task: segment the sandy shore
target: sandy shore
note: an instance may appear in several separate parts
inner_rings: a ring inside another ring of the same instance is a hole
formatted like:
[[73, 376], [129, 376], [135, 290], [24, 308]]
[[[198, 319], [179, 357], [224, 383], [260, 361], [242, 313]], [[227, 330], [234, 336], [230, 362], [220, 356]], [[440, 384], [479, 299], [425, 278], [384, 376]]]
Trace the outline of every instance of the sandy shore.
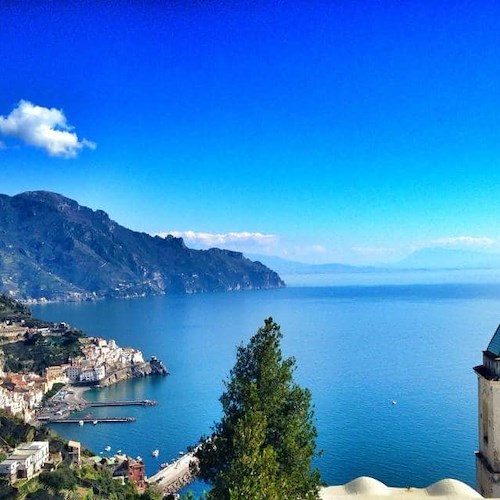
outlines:
[[88, 403], [84, 397], [85, 392], [91, 389], [91, 387], [68, 386], [66, 389], [66, 394], [64, 400], [69, 406], [73, 408], [73, 412], [77, 410], [82, 409], [87, 406]]

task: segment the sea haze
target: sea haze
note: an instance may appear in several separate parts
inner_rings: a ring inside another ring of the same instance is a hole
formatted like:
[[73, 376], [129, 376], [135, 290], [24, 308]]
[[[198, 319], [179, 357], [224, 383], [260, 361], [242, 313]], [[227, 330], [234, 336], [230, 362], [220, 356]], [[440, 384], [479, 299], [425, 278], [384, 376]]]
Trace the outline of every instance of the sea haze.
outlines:
[[[323, 452], [316, 462], [327, 484], [344, 483], [358, 476], [368, 475], [394, 486], [425, 486], [445, 477], [457, 478], [473, 486], [477, 427], [476, 378], [471, 368], [481, 362], [481, 355], [500, 320], [500, 285], [452, 284], [313, 287], [296, 287], [264, 291], [152, 297], [143, 299], [55, 304], [33, 307], [36, 316], [56, 321], [66, 321], [85, 330], [88, 334], [116, 339], [120, 345], [137, 347], [147, 355], [158, 355], [172, 371], [170, 377], [135, 380], [87, 394], [94, 399], [152, 398], [160, 404], [151, 408], [98, 409], [93, 414], [129, 415], [138, 418], [135, 423], [86, 426], [59, 425], [56, 430], [67, 437], [79, 440], [97, 453], [108, 446], [145, 459], [148, 474], [155, 472], [160, 462], [168, 461], [209, 431], [212, 423], [220, 417], [219, 397], [223, 389], [223, 382], [235, 360], [236, 346], [250, 337], [269, 315], [282, 326], [284, 353], [297, 359], [296, 380], [312, 390], [318, 433], [318, 446]], [[157, 447], [160, 451], [159, 459], [151, 458], [151, 451]]]

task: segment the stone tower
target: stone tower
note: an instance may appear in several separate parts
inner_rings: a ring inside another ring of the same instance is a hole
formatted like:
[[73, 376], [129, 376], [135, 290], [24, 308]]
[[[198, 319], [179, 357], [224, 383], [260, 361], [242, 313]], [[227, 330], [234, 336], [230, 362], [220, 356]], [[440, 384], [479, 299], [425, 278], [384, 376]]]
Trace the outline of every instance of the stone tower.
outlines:
[[475, 367], [474, 369], [478, 376], [478, 402], [479, 432], [479, 449], [476, 453], [476, 480], [479, 493], [485, 497], [500, 497], [500, 324], [487, 348], [483, 353], [483, 364]]

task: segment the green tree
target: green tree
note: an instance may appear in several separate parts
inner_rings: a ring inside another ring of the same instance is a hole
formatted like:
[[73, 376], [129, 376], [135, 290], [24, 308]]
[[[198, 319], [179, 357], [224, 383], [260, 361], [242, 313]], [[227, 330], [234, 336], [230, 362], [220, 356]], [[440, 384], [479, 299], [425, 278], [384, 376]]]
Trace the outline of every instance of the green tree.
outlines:
[[73, 470], [65, 466], [60, 466], [57, 470], [50, 472], [42, 472], [39, 478], [40, 482], [48, 488], [50, 488], [57, 492], [63, 490], [63, 489], [72, 490], [77, 486], [77, 480], [73, 471]]
[[280, 344], [282, 336], [279, 326], [270, 317], [245, 346], [238, 347], [236, 362], [225, 385], [225, 391], [221, 397], [223, 416], [220, 422], [215, 425], [212, 437], [203, 440], [197, 455], [200, 461], [200, 476], [214, 486], [209, 497], [219, 499], [302, 499], [317, 498], [320, 481], [319, 471], [312, 469], [311, 462], [316, 453], [315, 448], [316, 431], [313, 421], [310, 392], [296, 384], [293, 379], [295, 364], [294, 358], [283, 359]]
[[41, 488], [43, 489], [39, 489], [34, 492], [27, 494], [26, 499], [27, 500], [64, 500], [64, 497], [59, 495], [54, 495], [45, 489]]

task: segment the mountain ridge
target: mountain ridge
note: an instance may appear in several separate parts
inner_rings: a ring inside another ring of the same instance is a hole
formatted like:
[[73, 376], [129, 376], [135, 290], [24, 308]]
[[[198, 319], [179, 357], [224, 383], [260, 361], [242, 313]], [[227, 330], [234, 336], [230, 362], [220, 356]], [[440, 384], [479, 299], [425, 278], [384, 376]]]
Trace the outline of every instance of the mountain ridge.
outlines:
[[500, 253], [478, 251], [439, 247], [427, 247], [414, 251], [397, 262], [381, 264], [361, 265], [338, 263], [333, 262], [329, 263], [313, 264], [288, 260], [281, 257], [253, 254], [247, 254], [247, 257], [260, 262], [275, 269], [280, 275], [293, 274], [333, 274], [387, 272], [421, 270], [455, 270], [500, 269]]
[[12, 196], [0, 194], [0, 290], [22, 300], [86, 300], [107, 297], [129, 297], [175, 293], [199, 293], [217, 291], [272, 288], [285, 286], [279, 275], [262, 264], [246, 259], [241, 253], [222, 249], [196, 250], [187, 248], [182, 238], [153, 236], [128, 229], [114, 221], [102, 210], [92, 210], [62, 195], [48, 191], [28, 191]]

